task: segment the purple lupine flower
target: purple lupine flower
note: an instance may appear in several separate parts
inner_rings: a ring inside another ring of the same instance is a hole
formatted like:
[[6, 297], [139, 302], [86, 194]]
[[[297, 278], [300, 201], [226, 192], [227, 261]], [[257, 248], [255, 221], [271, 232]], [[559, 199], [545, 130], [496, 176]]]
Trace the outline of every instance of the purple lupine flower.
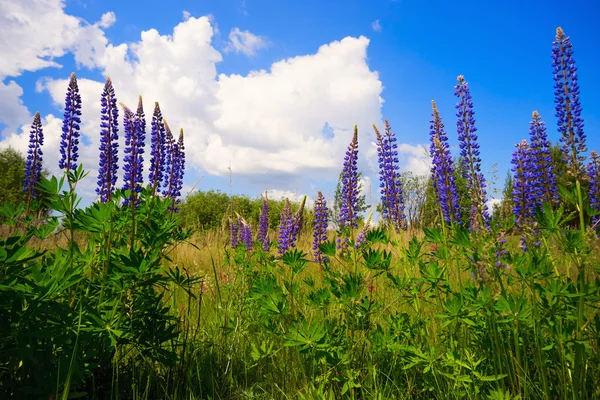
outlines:
[[124, 163], [123, 167], [124, 173], [124, 183], [123, 190], [131, 190], [130, 197], [124, 200], [124, 204], [127, 205], [133, 202], [134, 206], [137, 206], [138, 200], [137, 195], [142, 191], [143, 175], [143, 164], [144, 142], [145, 138], [144, 133], [146, 129], [141, 127], [142, 120], [138, 106], [138, 115], [134, 114], [128, 107], [121, 103], [124, 110], [124, 132], [125, 138]]
[[577, 71], [573, 57], [573, 50], [570, 38], [565, 36], [564, 31], [559, 27], [556, 31], [556, 39], [553, 43], [552, 54], [552, 62], [555, 85], [555, 109], [563, 152], [571, 173], [576, 179], [581, 179], [585, 173], [583, 166], [585, 159], [584, 153], [588, 150], [585, 142], [586, 138], [583, 130], [584, 124], [581, 114], [582, 110], [579, 99], [580, 94], [579, 89]]
[[291, 205], [287, 197], [280, 215], [280, 220], [278, 240], [278, 252], [280, 256], [287, 252], [290, 246], [290, 240], [291, 234], [290, 230], [293, 226], [293, 218], [291, 212]]
[[67, 174], [72, 170], [77, 170], [78, 150], [79, 143], [81, 116], [81, 98], [79, 91], [75, 73], [72, 73], [70, 79], [65, 100], [65, 105], [63, 122], [60, 146], [61, 157], [59, 161], [59, 168], [64, 169]]
[[432, 181], [439, 200], [442, 216], [446, 224], [456, 223], [460, 223], [460, 209], [454, 173], [454, 167], [448, 144], [448, 140], [441, 117], [433, 100], [432, 105], [433, 111], [430, 129], [430, 153], [432, 160]]
[[342, 201], [339, 218], [339, 223], [340, 227], [357, 227], [358, 213], [358, 168], [357, 164], [358, 158], [358, 133], [357, 126], [355, 126], [352, 140], [345, 155], [342, 176]]
[[166, 133], [161, 110], [158, 102], [156, 101], [151, 124], [151, 152], [149, 180], [152, 190], [152, 195], [159, 191], [164, 178], [165, 167], [166, 139]]
[[162, 192], [164, 196], [169, 196], [170, 192], [171, 183], [173, 179], [173, 170], [174, 162], [176, 162], [175, 158], [173, 157], [174, 153], [174, 149], [176, 145], [175, 141], [167, 121], [163, 118], [163, 122], [165, 129], [165, 140], [164, 144], [165, 148], [165, 172], [164, 177], [163, 192]]
[[[590, 160], [587, 167], [587, 172], [589, 180], [589, 193], [590, 204], [591, 208], [595, 211], [600, 211], [600, 157], [596, 151], [592, 151], [590, 154]], [[593, 224], [596, 225], [600, 219], [600, 216], [594, 216], [593, 220]]]
[[31, 127], [25, 169], [23, 187], [23, 192], [27, 193], [27, 199], [28, 206], [32, 199], [37, 198], [38, 194], [36, 191], [36, 187], [41, 179], [42, 163], [42, 159], [43, 153], [41, 148], [44, 141], [43, 129], [42, 128], [40, 113], [36, 111]]
[[289, 247], [294, 248], [296, 245], [296, 241], [300, 232], [302, 226], [303, 220], [304, 209], [306, 200], [306, 196], [304, 196], [297, 211], [293, 216], [289, 223], [290, 223], [289, 231], [290, 235], [289, 242]]
[[541, 206], [542, 202], [545, 201], [551, 204], [555, 204], [559, 199], [557, 186], [552, 164], [552, 160], [550, 148], [550, 143], [547, 137], [545, 122], [541, 121], [541, 117], [537, 111], [532, 112], [532, 120], [530, 123], [530, 149], [532, 173], [532, 179], [535, 185], [535, 200], [537, 205]]
[[242, 232], [243, 240], [245, 247], [246, 251], [252, 251], [252, 229], [250, 223], [244, 221], [243, 226], [243, 230]]
[[114, 192], [117, 179], [118, 163], [118, 115], [119, 115], [115, 93], [111, 80], [107, 77], [101, 97], [100, 149], [98, 178], [96, 192], [100, 197], [102, 203], [109, 201]]
[[471, 200], [470, 219], [470, 228], [475, 231], [479, 230], [483, 227], [487, 228], [489, 223], [488, 209], [486, 203], [486, 184], [484, 176], [481, 172], [481, 161], [478, 140], [476, 132], [473, 104], [468, 85], [463, 76], [461, 75], [457, 77], [458, 83], [455, 87], [454, 93], [459, 99], [456, 105], [457, 127], [461, 155], [464, 159], [463, 166], [463, 175], [466, 179], [469, 196]]
[[[524, 140], [520, 143], [516, 144], [516, 150], [514, 151], [511, 163], [513, 164], [512, 171], [514, 172], [513, 185], [513, 212], [515, 216], [515, 223], [520, 232], [534, 227], [534, 218], [537, 201], [536, 196], [536, 182], [533, 177], [535, 168], [533, 165], [533, 159], [531, 155], [531, 151], [526, 141]], [[527, 251], [527, 241], [524, 233], [520, 243], [523, 251]]]
[[259, 220], [258, 242], [262, 244], [262, 248], [265, 252], [269, 251], [270, 245], [268, 234], [269, 224], [269, 210], [267, 194], [266, 192], [265, 195], [262, 199], [262, 205]]
[[233, 219], [230, 219], [230, 243], [232, 248], [236, 248], [238, 245], [238, 221]]
[[383, 136], [373, 124], [377, 139], [376, 140], [379, 165], [379, 170], [380, 190], [382, 205], [382, 212], [384, 219], [388, 221], [398, 232], [402, 229], [406, 229], [406, 219], [404, 211], [404, 205], [402, 187], [399, 170], [399, 163], [396, 139], [395, 133], [391, 129], [389, 122], [385, 119], [385, 132]]
[[179, 210], [176, 206], [180, 201], [181, 191], [183, 187], [183, 181], [185, 166], [185, 152], [183, 130], [181, 127], [178, 141], [173, 148], [174, 155], [173, 153], [172, 159], [177, 160], [173, 164], [174, 169], [172, 175], [173, 180], [170, 187], [171, 189], [170, 196], [173, 200], [173, 204], [170, 211], [178, 212]]
[[317, 263], [327, 262], [327, 258], [323, 254], [319, 247], [327, 241], [328, 212], [327, 203], [321, 191], [319, 191], [315, 204], [315, 215], [313, 235], [313, 246], [312, 248], [314, 257], [313, 261]]

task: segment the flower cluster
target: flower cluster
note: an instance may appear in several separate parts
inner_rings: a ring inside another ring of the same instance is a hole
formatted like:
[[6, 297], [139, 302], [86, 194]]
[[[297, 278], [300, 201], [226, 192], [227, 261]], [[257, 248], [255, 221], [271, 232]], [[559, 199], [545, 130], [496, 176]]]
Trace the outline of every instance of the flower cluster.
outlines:
[[101, 202], [108, 202], [114, 192], [117, 179], [118, 163], [118, 121], [119, 113], [114, 89], [110, 78], [107, 78], [105, 84], [101, 97], [101, 102], [100, 147], [98, 178], [96, 192], [100, 197]]
[[432, 102], [433, 113], [430, 128], [430, 153], [432, 160], [432, 179], [433, 185], [440, 203], [440, 208], [444, 222], [448, 224], [455, 223], [460, 223], [460, 210], [454, 172], [454, 167], [448, 144], [448, 140], [441, 117], [433, 100]]
[[461, 156], [463, 159], [463, 175], [467, 181], [467, 187], [469, 195], [471, 199], [470, 220], [470, 228], [475, 231], [479, 230], [483, 227], [488, 228], [489, 218], [486, 202], [486, 184], [485, 179], [481, 171], [481, 162], [478, 139], [476, 132], [473, 104], [468, 85], [463, 76], [461, 75], [457, 77], [458, 83], [455, 87], [455, 94], [459, 99], [456, 105], [457, 127]]
[[166, 136], [166, 150], [165, 165], [166, 167], [165, 182], [163, 194], [173, 200], [173, 204], [171, 207], [171, 211], [177, 212], [179, 210], [174, 206], [179, 203], [179, 199], [183, 185], [183, 180], [185, 164], [185, 159], [183, 135], [183, 129], [181, 129], [178, 141], [176, 143], [167, 122], [163, 119]]
[[533, 168], [530, 148], [524, 139], [522, 142], [515, 145], [516, 149], [513, 153], [512, 162], [512, 170], [514, 174], [513, 183], [513, 212], [515, 216], [515, 222], [518, 228], [522, 229], [530, 223], [535, 214], [536, 198], [536, 187], [535, 182], [532, 178], [532, 170]]
[[242, 239], [244, 243], [246, 252], [247, 251], [251, 251], [252, 249], [252, 228], [249, 222], [242, 222]]
[[[590, 204], [591, 208], [595, 211], [600, 212], [600, 157], [596, 151], [592, 151], [590, 154], [590, 161], [587, 167], [587, 172], [589, 180], [589, 194]], [[599, 216], [595, 216], [593, 220], [594, 224], [597, 224], [599, 220]]]
[[358, 160], [358, 131], [356, 125], [354, 131], [353, 138], [347, 150], [344, 160], [342, 176], [342, 201], [339, 218], [339, 223], [340, 227], [357, 227], [358, 211], [358, 168], [357, 164]]
[[552, 54], [552, 62], [555, 85], [555, 107], [559, 130], [561, 137], [562, 150], [568, 163], [571, 174], [578, 179], [582, 179], [584, 172], [583, 163], [585, 159], [584, 153], [588, 150], [585, 143], [586, 137], [583, 130], [584, 124], [581, 114], [582, 110], [579, 99], [579, 90], [577, 70], [573, 56], [573, 50], [570, 38], [565, 36], [564, 31], [559, 27], [556, 31], [556, 39], [553, 43]]
[[321, 191], [319, 191], [317, 198], [315, 201], [313, 240], [313, 246], [312, 246], [314, 261], [319, 263], [328, 261], [320, 249], [320, 246], [327, 241], [328, 212], [327, 203]]
[[44, 138], [40, 115], [38, 111], [34, 117], [31, 128], [25, 168], [23, 188], [23, 192], [27, 193], [28, 204], [32, 199], [37, 197], [36, 187], [41, 178], [42, 164], [42, 159], [43, 153], [41, 148], [44, 142]]
[[76, 75], [72, 73], [70, 79], [65, 100], [64, 114], [61, 138], [60, 147], [59, 151], [61, 155], [59, 162], [59, 168], [64, 169], [67, 174], [77, 169], [77, 161], [79, 156], [78, 151], [80, 131], [81, 115], [81, 98], [78, 87]]
[[289, 239], [291, 235], [290, 228], [291, 230], [293, 218], [291, 211], [291, 206], [290, 201], [286, 197], [285, 202], [280, 215], [280, 220], [278, 240], [278, 252], [280, 256], [286, 253], [290, 246], [290, 241]]
[[537, 111], [533, 111], [532, 120], [530, 123], [530, 145], [531, 167], [531, 180], [535, 187], [535, 198], [536, 205], [541, 206], [544, 201], [554, 205], [558, 200], [558, 190], [552, 164], [552, 159], [550, 149], [550, 143], [547, 137], [545, 122], [541, 121], [541, 117]]
[[385, 132], [382, 136], [374, 124], [373, 128], [375, 129], [379, 169], [380, 190], [382, 206], [382, 216], [397, 230], [406, 229], [406, 220], [404, 210], [404, 204], [402, 188], [402, 184], [400, 179], [398, 154], [395, 133], [392, 132], [389, 122], [385, 119]]
[[238, 220], [234, 219], [230, 219], [229, 224], [230, 222], [230, 244], [232, 248], [236, 248], [238, 245]]
[[166, 136], [162, 113], [158, 102], [155, 102], [155, 106], [152, 118], [151, 127], [151, 148], [150, 153], [151, 157], [150, 162], [150, 167], [149, 180], [153, 195], [160, 190], [161, 184], [164, 179], [165, 166]]
[[265, 192], [265, 196], [262, 199], [262, 205], [259, 219], [258, 242], [262, 244], [263, 251], [269, 251], [270, 245], [268, 234], [269, 224], [269, 208], [267, 195]]
[[124, 183], [123, 190], [130, 190], [130, 196], [123, 201], [126, 206], [132, 203], [137, 207], [138, 199], [137, 195], [142, 191], [143, 175], [143, 159], [145, 135], [145, 119], [143, 113], [141, 97], [140, 98], [137, 112], [135, 115], [127, 106], [121, 104], [124, 110], [124, 132], [125, 138], [124, 163], [123, 167], [124, 173]]

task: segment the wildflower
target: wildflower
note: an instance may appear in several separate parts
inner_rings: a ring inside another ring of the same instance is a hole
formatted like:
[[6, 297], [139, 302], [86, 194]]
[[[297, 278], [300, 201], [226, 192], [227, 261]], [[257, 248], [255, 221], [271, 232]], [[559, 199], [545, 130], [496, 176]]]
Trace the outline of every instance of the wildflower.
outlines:
[[[587, 171], [589, 179], [589, 192], [590, 204], [591, 208], [595, 211], [600, 211], [600, 157], [596, 151], [592, 151], [590, 154], [590, 161], [588, 164]], [[600, 217], [596, 216], [593, 219], [593, 223], [596, 225]]]
[[584, 124], [581, 114], [582, 110], [579, 99], [579, 89], [577, 71], [573, 57], [573, 50], [570, 38], [565, 36], [564, 31], [559, 27], [556, 31], [556, 39], [553, 43], [552, 54], [552, 62], [555, 85], [555, 107], [559, 131], [561, 136], [560, 140], [564, 156], [568, 163], [570, 173], [577, 179], [581, 179], [584, 174], [583, 164], [585, 160], [584, 153], [588, 150], [585, 143], [586, 137], [583, 130]]
[[39, 112], [37, 112], [34, 117], [31, 128], [25, 169], [23, 188], [23, 192], [27, 193], [28, 205], [33, 198], [37, 198], [38, 195], [35, 189], [41, 178], [42, 162], [43, 153], [40, 147], [43, 145], [44, 139], [43, 131]]
[[535, 187], [535, 195], [534, 199], [537, 205], [541, 206], [542, 202], [545, 201], [551, 204], [558, 202], [558, 192], [552, 164], [552, 160], [550, 150], [550, 143], [547, 137], [545, 122], [541, 121], [541, 117], [537, 111], [533, 111], [532, 120], [530, 123], [530, 149], [532, 174], [531, 179]]
[[246, 222], [243, 222], [243, 230], [242, 232], [243, 240], [245, 247], [246, 251], [251, 251], [252, 249], [252, 229], [250, 223]]
[[516, 149], [513, 153], [511, 164], [513, 164], [512, 171], [514, 172], [513, 185], [513, 212], [515, 216], [515, 222], [518, 228], [522, 229], [530, 223], [535, 213], [536, 191], [535, 186], [535, 182], [531, 179], [532, 175], [531, 151], [527, 143], [524, 139], [522, 142], [515, 145]]
[[302, 226], [304, 210], [306, 200], [306, 196], [304, 196], [298, 209], [291, 220], [289, 222], [290, 225], [289, 228], [290, 237], [289, 242], [289, 246], [293, 248], [294, 247]]
[[233, 219], [230, 219], [230, 243], [232, 248], [236, 248], [238, 244], [238, 221]]
[[454, 174], [454, 168], [451, 155], [449, 149], [448, 140], [441, 117], [433, 100], [432, 102], [433, 114], [433, 120], [431, 120], [430, 133], [431, 144], [430, 147], [430, 153], [432, 160], [432, 179], [435, 191], [437, 193], [443, 218], [445, 223], [450, 224], [454, 222], [460, 223], [460, 210]]
[[143, 159], [145, 134], [145, 129], [141, 125], [143, 119], [140, 113], [140, 108], [138, 105], [138, 113], [135, 114], [123, 104], [121, 104], [124, 110], [124, 130], [125, 138], [124, 163], [123, 167], [124, 171], [124, 183], [123, 190], [129, 190], [130, 194], [129, 198], [125, 199], [124, 204], [127, 205], [133, 202], [134, 206], [137, 206], [138, 200], [137, 196], [142, 190], [143, 174]]
[[150, 153], [151, 157], [150, 162], [150, 167], [149, 180], [152, 190], [153, 195], [159, 190], [164, 179], [165, 166], [166, 138], [166, 133], [161, 110], [158, 102], [156, 101], [151, 124], [151, 148]]
[[397, 146], [395, 134], [391, 131], [391, 127], [387, 119], [385, 122], [385, 132], [382, 136], [374, 124], [373, 126], [377, 139], [377, 148], [379, 167], [380, 192], [381, 196], [383, 217], [398, 231], [402, 229], [406, 229], [406, 220], [404, 210], [404, 205], [402, 187], [399, 171], [399, 164]]
[[342, 181], [343, 185], [342, 192], [342, 202], [339, 219], [339, 223], [340, 227], [357, 227], [358, 211], [358, 169], [357, 165], [358, 155], [358, 131], [355, 125], [352, 140], [345, 155], [342, 176]]
[[459, 83], [455, 87], [455, 94], [459, 99], [456, 105], [458, 121], [457, 122], [457, 128], [461, 155], [464, 159], [463, 168], [463, 175], [467, 181], [467, 187], [471, 202], [470, 217], [471, 229], [475, 231], [479, 230], [483, 227], [488, 228], [489, 218], [486, 202], [486, 184], [484, 176], [481, 172], [481, 161], [477, 134], [476, 133], [475, 121], [472, 101], [468, 84], [460, 74], [457, 79]]
[[167, 121], [163, 118], [163, 124], [165, 128], [165, 169], [163, 189], [163, 196], [169, 196], [170, 194], [171, 183], [173, 179], [172, 177], [173, 173], [173, 167], [176, 160], [173, 156], [176, 143]]
[[118, 115], [119, 115], [115, 93], [111, 80], [107, 77], [101, 97], [101, 119], [99, 168], [96, 192], [100, 197], [100, 202], [105, 202], [109, 201], [113, 193], [117, 179], [118, 163]]
[[65, 105], [63, 122], [60, 146], [59, 150], [61, 155], [59, 162], [59, 168], [64, 169], [67, 174], [72, 170], [76, 170], [77, 168], [79, 138], [80, 134], [81, 113], [81, 98], [79, 91], [75, 73], [72, 73], [70, 79], [65, 100]]
[[262, 244], [263, 251], [269, 251], [270, 245], [268, 236], [269, 220], [269, 208], [267, 194], [266, 192], [265, 195], [262, 199], [262, 205], [259, 220], [258, 242]]
[[291, 212], [291, 205], [287, 197], [280, 215], [279, 235], [278, 246], [278, 251], [279, 255], [285, 254], [288, 250], [290, 246], [290, 238], [291, 234], [290, 229], [292, 225], [291, 221], [293, 220]]
[[179, 141], [175, 142], [170, 129], [166, 121], [164, 121], [166, 136], [166, 182], [165, 189], [163, 192], [164, 195], [171, 198], [173, 202], [170, 210], [178, 213], [178, 209], [174, 206], [179, 203], [179, 199], [183, 185], [183, 180], [185, 164], [185, 159], [183, 135], [183, 129], [180, 129]]
[[315, 204], [315, 217], [313, 235], [313, 261], [318, 263], [327, 262], [327, 258], [325, 257], [320, 249], [320, 246], [327, 241], [328, 212], [327, 203], [321, 191], [319, 191]]

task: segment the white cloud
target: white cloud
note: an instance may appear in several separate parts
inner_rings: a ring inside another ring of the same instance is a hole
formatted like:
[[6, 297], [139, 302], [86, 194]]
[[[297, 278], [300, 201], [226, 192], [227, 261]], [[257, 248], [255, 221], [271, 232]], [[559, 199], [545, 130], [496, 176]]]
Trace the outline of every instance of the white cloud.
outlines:
[[107, 12], [102, 15], [100, 20], [97, 24], [100, 28], [104, 28], [105, 29], [110, 27], [114, 25], [116, 21], [116, 16], [114, 12], [110, 11], [111, 12]]
[[[100, 25], [91, 25], [83, 20], [64, 13], [64, 0], [2, 0], [0, 4], [0, 47], [1, 51], [0, 64], [0, 80], [7, 76], [18, 76], [24, 71], [34, 71], [49, 67], [60, 67], [59, 63], [54, 60], [69, 52], [73, 53], [78, 64], [88, 67], [98, 66], [97, 59], [102, 56], [102, 52], [107, 42]], [[111, 17], [102, 17], [105, 22]]]
[[382, 26], [380, 24], [379, 18], [371, 23], [371, 28], [372, 26], [373, 31], [377, 32], [381, 32], [382, 30]]
[[182, 14], [183, 16], [183, 20], [186, 21], [191, 17], [191, 13], [185, 10], [184, 10]]
[[11, 81], [6, 84], [0, 81], [0, 122], [6, 125], [5, 131], [10, 132], [15, 130], [22, 124], [31, 118], [31, 116], [27, 108], [23, 104], [21, 97], [23, 93], [23, 89], [15, 82]]
[[231, 30], [229, 34], [229, 41], [224, 49], [225, 52], [231, 52], [242, 53], [245, 55], [250, 57], [256, 55], [257, 51], [262, 49], [268, 47], [268, 41], [263, 37], [255, 35], [247, 30], [243, 31], [236, 27]]

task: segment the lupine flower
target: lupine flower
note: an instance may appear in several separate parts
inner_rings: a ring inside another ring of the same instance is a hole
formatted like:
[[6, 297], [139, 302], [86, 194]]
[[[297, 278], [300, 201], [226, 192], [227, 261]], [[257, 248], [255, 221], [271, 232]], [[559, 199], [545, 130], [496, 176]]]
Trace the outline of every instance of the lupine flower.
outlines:
[[584, 124], [581, 115], [582, 110], [579, 99], [579, 89], [577, 71], [573, 57], [573, 50], [570, 38], [565, 36], [564, 31], [559, 27], [556, 31], [556, 39], [553, 43], [552, 56], [552, 62], [555, 85], [555, 107], [558, 126], [561, 137], [562, 150], [568, 163], [571, 174], [577, 179], [582, 179], [584, 172], [583, 164], [586, 158], [583, 154], [588, 150], [585, 142], [586, 138], [583, 130]]
[[269, 220], [269, 210], [267, 194], [266, 192], [265, 195], [262, 199], [262, 206], [259, 221], [258, 242], [262, 244], [263, 251], [269, 251], [270, 245], [268, 236]]
[[496, 237], [497, 241], [497, 249], [495, 253], [496, 259], [496, 263], [495, 263], [497, 268], [507, 268], [507, 265], [500, 260], [508, 255], [508, 251], [505, 246], [507, 241], [506, 237], [506, 233], [504, 231], [500, 231]]
[[358, 133], [357, 126], [355, 126], [352, 140], [345, 155], [342, 176], [342, 203], [340, 211], [339, 222], [340, 227], [357, 227], [358, 213], [358, 169], [357, 165], [358, 157]]
[[[596, 151], [592, 151], [590, 154], [590, 161], [587, 167], [587, 172], [589, 179], [589, 191], [590, 205], [592, 209], [596, 211], [600, 211], [600, 157]], [[597, 224], [599, 220], [599, 216], [595, 216], [593, 220], [593, 224]]]
[[291, 212], [291, 205], [287, 197], [285, 200], [284, 206], [281, 212], [280, 217], [279, 233], [278, 242], [278, 252], [280, 256], [287, 252], [290, 246], [290, 240], [291, 234], [290, 230], [293, 225], [291, 222], [293, 219]]
[[41, 148], [44, 142], [44, 138], [40, 115], [38, 111], [34, 117], [31, 128], [25, 168], [23, 188], [23, 192], [27, 193], [27, 203], [29, 204], [33, 198], [37, 198], [38, 194], [36, 191], [36, 187], [41, 178], [42, 162], [43, 153]]
[[535, 186], [535, 200], [537, 205], [541, 206], [542, 202], [545, 201], [551, 204], [558, 202], [558, 190], [552, 164], [552, 159], [550, 149], [550, 143], [547, 137], [545, 122], [541, 121], [541, 117], [537, 111], [533, 111], [532, 120], [530, 124], [530, 149], [532, 173], [532, 180]]
[[151, 152], [149, 180], [152, 190], [153, 195], [159, 190], [164, 179], [165, 165], [166, 141], [166, 133], [162, 115], [159, 104], [156, 101], [151, 124]]
[[176, 145], [173, 135], [167, 122], [164, 118], [163, 122], [165, 129], [165, 172], [164, 176], [163, 193], [164, 196], [169, 196], [170, 192], [171, 183], [173, 179], [172, 175], [173, 173], [173, 166], [176, 161], [173, 156], [174, 154], [174, 149]]
[[463, 168], [463, 175], [467, 181], [467, 187], [471, 202], [470, 217], [471, 229], [475, 231], [479, 230], [483, 227], [487, 228], [489, 219], [488, 211], [486, 203], [486, 184], [484, 176], [481, 172], [481, 161], [477, 134], [476, 133], [475, 121], [472, 101], [468, 84], [462, 75], [457, 77], [458, 83], [455, 87], [455, 94], [459, 99], [456, 105], [456, 114], [458, 118], [457, 127], [461, 155], [464, 159]]
[[125, 138], [124, 163], [123, 167], [124, 171], [124, 183], [123, 190], [131, 190], [130, 198], [125, 199], [124, 204], [127, 205], [132, 201], [136, 207], [138, 202], [137, 195], [142, 191], [143, 175], [143, 161], [144, 145], [145, 135], [144, 137], [145, 128], [140, 127], [142, 120], [139, 114], [139, 106], [138, 109], [138, 115], [134, 114], [131, 110], [121, 103], [124, 110], [124, 130]]
[[114, 192], [117, 179], [118, 163], [118, 115], [119, 115], [115, 93], [111, 80], [107, 77], [101, 97], [100, 151], [98, 178], [96, 192], [100, 197], [100, 202], [108, 202]]
[[180, 129], [180, 135], [177, 144], [173, 148], [174, 155], [173, 153], [172, 159], [177, 161], [173, 163], [174, 170], [172, 176], [174, 180], [171, 185], [170, 197], [173, 199], [173, 204], [171, 210], [178, 213], [179, 209], [174, 206], [180, 202], [181, 191], [183, 187], [183, 181], [185, 166], [185, 153], [183, 129]]
[[61, 157], [59, 161], [59, 168], [64, 169], [67, 174], [72, 170], [77, 170], [78, 150], [79, 143], [81, 116], [81, 98], [79, 91], [75, 73], [72, 73], [70, 79], [65, 100], [65, 105], [63, 122], [60, 146]]
[[383, 136], [373, 124], [377, 139], [377, 148], [379, 167], [380, 192], [381, 196], [383, 217], [398, 231], [402, 229], [406, 229], [406, 220], [404, 210], [404, 205], [402, 187], [399, 171], [399, 163], [396, 139], [395, 135], [392, 131], [388, 120], [385, 120], [385, 132]]
[[439, 200], [442, 216], [446, 224], [456, 223], [460, 223], [460, 210], [454, 172], [454, 167], [448, 144], [448, 140], [441, 117], [434, 101], [432, 101], [433, 115], [430, 128], [430, 153], [432, 160], [432, 181]]
[[532, 180], [530, 148], [524, 139], [522, 142], [515, 145], [516, 149], [513, 153], [512, 162], [512, 171], [514, 172], [513, 185], [513, 212], [515, 216], [515, 222], [518, 228], [522, 229], [529, 224], [535, 214], [536, 194], [535, 184]]
[[246, 251], [251, 251], [252, 249], [252, 229], [250, 223], [245, 222], [244, 224], [243, 222], [243, 239]]
[[314, 257], [313, 261], [319, 263], [328, 261], [327, 259], [323, 254], [319, 247], [327, 241], [328, 212], [327, 203], [321, 191], [319, 191], [315, 204], [315, 215], [313, 235], [313, 246], [312, 248]]
[[233, 219], [230, 219], [230, 243], [232, 248], [236, 248], [238, 244], [238, 221]]
[[289, 230], [290, 234], [289, 245], [292, 248], [296, 246], [296, 241], [302, 227], [304, 210], [306, 199], [305, 195], [302, 200], [298, 209], [290, 221], [290, 225]]

